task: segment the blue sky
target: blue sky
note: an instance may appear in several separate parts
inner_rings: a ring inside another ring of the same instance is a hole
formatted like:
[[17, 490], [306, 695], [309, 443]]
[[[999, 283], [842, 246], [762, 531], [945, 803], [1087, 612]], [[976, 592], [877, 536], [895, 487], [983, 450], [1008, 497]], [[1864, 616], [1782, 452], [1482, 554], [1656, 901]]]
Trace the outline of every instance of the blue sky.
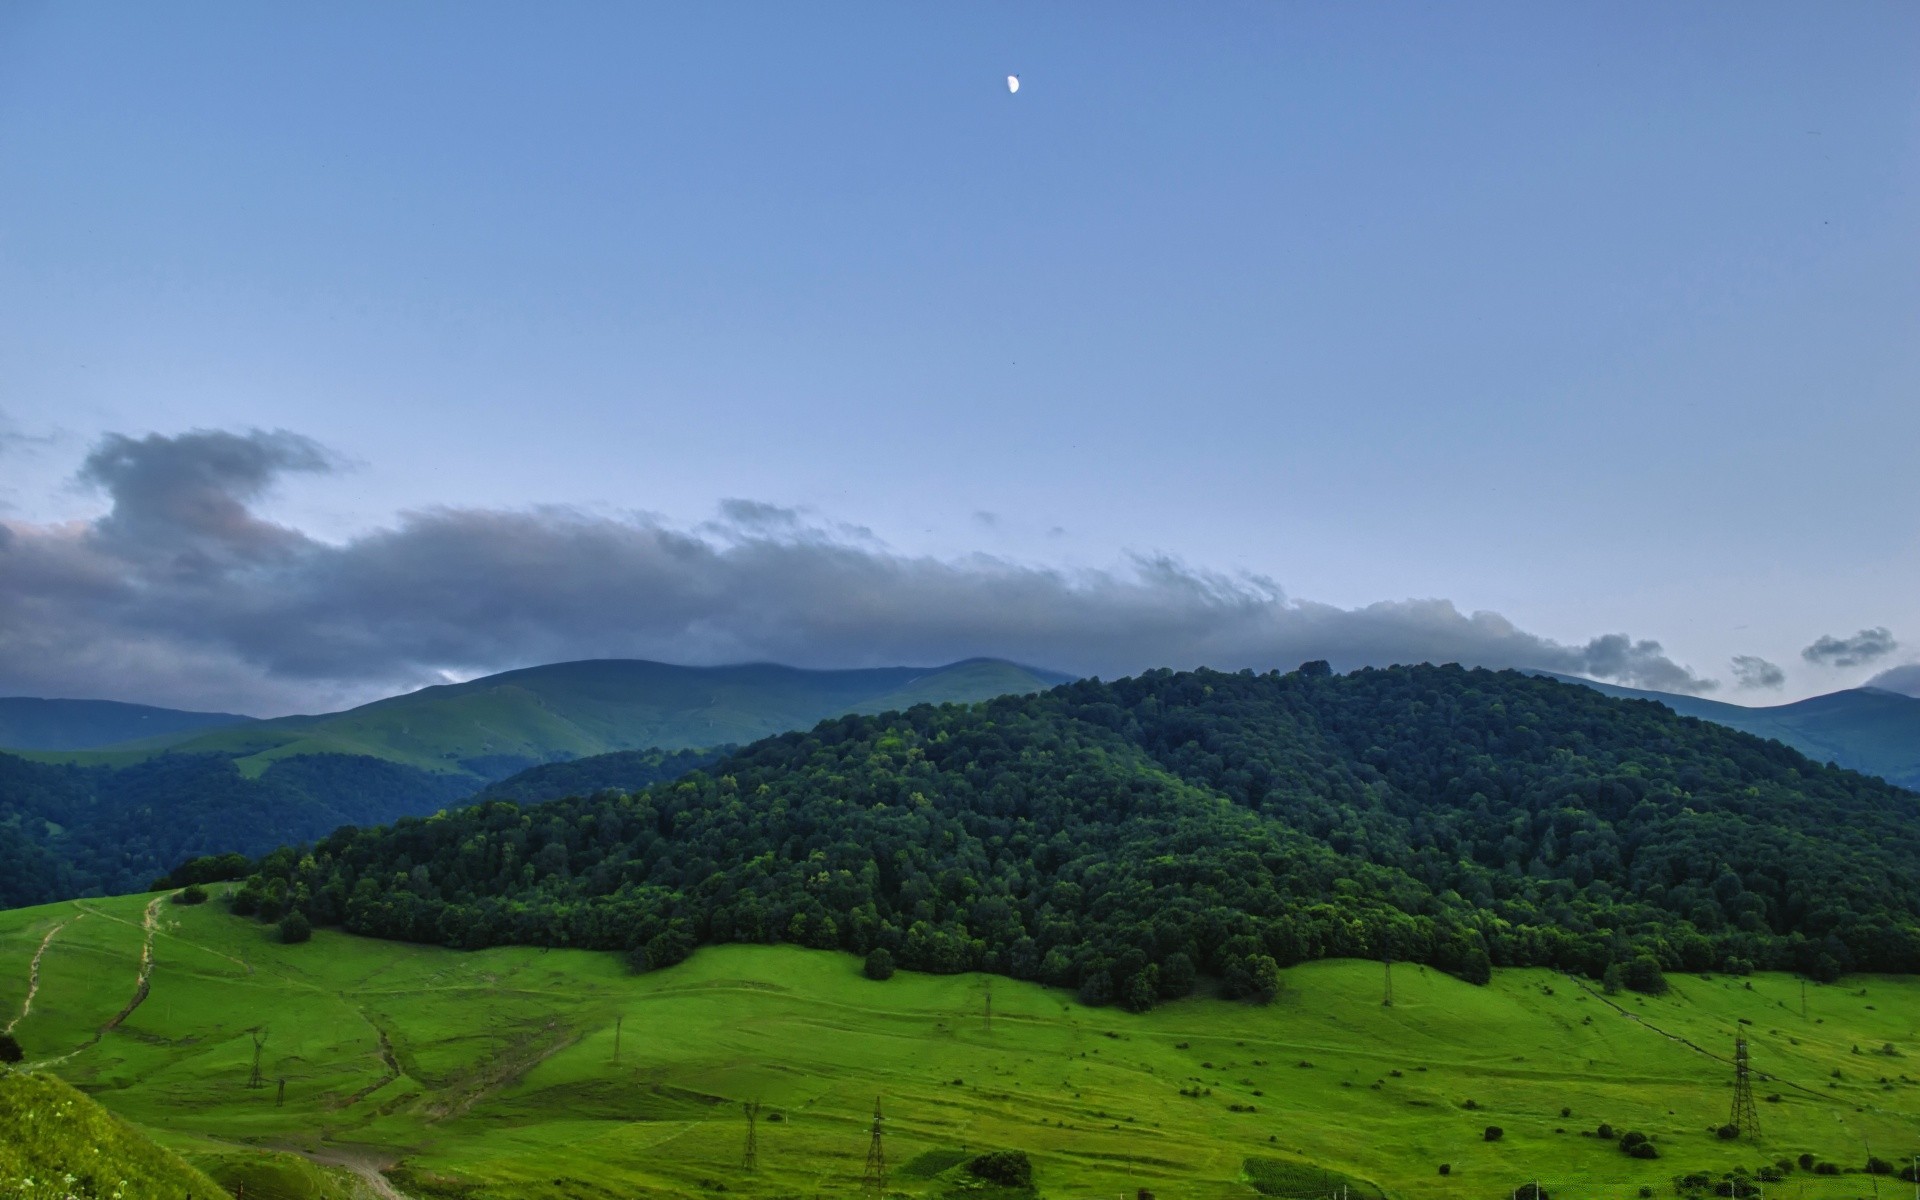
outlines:
[[[1131, 578], [1139, 555], [1341, 610], [1438, 597], [1569, 647], [1623, 632], [1749, 703], [1831, 690], [1913, 657], [1905, 645], [1845, 669], [1801, 656], [1818, 637], [1878, 628], [1920, 641], [1920, 221], [1920, 10], [1910, 5], [401, 5], [25, 4], [0, 15], [0, 516], [55, 558], [122, 502], [97, 463], [106, 437], [286, 429], [323, 449], [324, 470], [283, 457], [241, 496], [250, 515], [337, 551], [408, 530], [406, 513], [566, 512], [736, 544], [738, 498], [799, 510], [774, 540], [828, 542], [905, 562]], [[386, 676], [288, 665], [229, 631], [153, 625], [134, 611], [63, 650], [75, 667], [0, 668], [0, 688], [99, 694], [114, 638], [174, 642], [220, 660], [158, 657], [121, 697], [285, 707], [578, 650], [696, 659], [758, 652], [817, 661], [992, 647], [976, 637], [700, 641], [496, 637]], [[1786, 669], [1780, 689], [1736, 689], [1730, 657], [1756, 655]], [[65, 582], [27, 596], [24, 567], [11, 585], [19, 611], [55, 611]], [[234, 569], [219, 594], [252, 612], [261, 571]], [[506, 624], [559, 620], [535, 598]]]

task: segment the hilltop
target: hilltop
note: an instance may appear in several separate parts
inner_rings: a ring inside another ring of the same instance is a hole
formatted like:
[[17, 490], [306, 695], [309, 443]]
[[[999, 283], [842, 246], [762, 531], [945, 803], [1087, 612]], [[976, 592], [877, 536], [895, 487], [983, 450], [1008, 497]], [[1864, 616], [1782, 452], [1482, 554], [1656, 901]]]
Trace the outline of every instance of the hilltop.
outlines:
[[356, 932], [467, 947], [520, 943], [626, 949], [640, 967], [674, 964], [700, 943], [781, 941], [887, 955], [902, 965], [930, 971], [986, 970], [1077, 989], [1084, 1000], [1143, 1009], [1188, 993], [1203, 974], [1247, 999], [1269, 993], [1275, 967], [1332, 956], [1389, 956], [1484, 981], [1490, 965], [1544, 965], [1657, 991], [1661, 971], [1789, 968], [1827, 979], [1851, 969], [1920, 972], [1920, 796], [1739, 732], [1525, 673], [1424, 666], [1331, 675], [1321, 663], [1284, 675], [1155, 672], [1110, 684], [1090, 680], [981, 704], [842, 718], [750, 746], [676, 782], [532, 806], [492, 803], [380, 830], [341, 831], [310, 849], [269, 855], [239, 899], [274, 916], [291, 903]]

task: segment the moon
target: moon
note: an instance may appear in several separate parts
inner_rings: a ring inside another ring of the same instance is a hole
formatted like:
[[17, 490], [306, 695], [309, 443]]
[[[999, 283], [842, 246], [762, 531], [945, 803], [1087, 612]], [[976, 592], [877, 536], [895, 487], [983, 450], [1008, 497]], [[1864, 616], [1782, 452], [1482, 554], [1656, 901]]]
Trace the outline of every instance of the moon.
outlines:
[[1006, 78], [1007, 89], [1010, 94], [1019, 92], [1020, 87], [1020, 80], [1017, 75], [1009, 74]]

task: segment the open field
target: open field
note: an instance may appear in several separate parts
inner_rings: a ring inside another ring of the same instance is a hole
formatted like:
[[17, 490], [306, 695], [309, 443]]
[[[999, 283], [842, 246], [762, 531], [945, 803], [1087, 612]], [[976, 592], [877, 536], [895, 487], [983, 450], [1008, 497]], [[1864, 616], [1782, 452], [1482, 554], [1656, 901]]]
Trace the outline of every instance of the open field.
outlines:
[[[995, 978], [989, 1029], [985, 976], [862, 978], [852, 957], [785, 947], [711, 947], [675, 969], [633, 978], [613, 955], [517, 949], [465, 953], [360, 939], [322, 930], [309, 945], [287, 946], [218, 906], [157, 905], [149, 994], [119, 1025], [101, 1033], [135, 998], [149, 896], [0, 912], [0, 1025], [19, 1013], [39, 950], [39, 994], [15, 1031], [29, 1054], [205, 1168], [230, 1178], [250, 1147], [300, 1148], [363, 1167], [399, 1163], [393, 1178], [411, 1196], [536, 1197], [738, 1194], [764, 1196], [857, 1195], [876, 1094], [883, 1097], [893, 1191], [944, 1195], [953, 1176], [918, 1177], [964, 1150], [1013, 1147], [1032, 1153], [1044, 1195], [1251, 1197], [1249, 1157], [1318, 1164], [1393, 1195], [1497, 1197], [1538, 1176], [1555, 1195], [1671, 1195], [1673, 1176], [1812, 1154], [1847, 1167], [1920, 1152], [1920, 980], [1858, 977], [1805, 992], [1794, 977], [1675, 977], [1668, 997], [1602, 997], [1548, 971], [1502, 971], [1486, 989], [1412, 966], [1394, 969], [1395, 1005], [1382, 1007], [1379, 964], [1335, 961], [1288, 970], [1284, 995], [1266, 1010], [1197, 997], [1139, 1016], [1079, 1006], [1057, 991]], [[1760, 1144], [1721, 1142], [1709, 1130], [1728, 1119], [1733, 1038], [1751, 1038], [1763, 1135]], [[1862, 1175], [1818, 1179], [1798, 1171], [1768, 1194], [1898, 1197], [1914, 1185]], [[1662, 1157], [1643, 1162], [1582, 1131], [1604, 1122], [1653, 1135]], [[743, 1101], [761, 1100], [758, 1171], [742, 1170]], [[262, 1087], [248, 1088], [259, 1030]]]

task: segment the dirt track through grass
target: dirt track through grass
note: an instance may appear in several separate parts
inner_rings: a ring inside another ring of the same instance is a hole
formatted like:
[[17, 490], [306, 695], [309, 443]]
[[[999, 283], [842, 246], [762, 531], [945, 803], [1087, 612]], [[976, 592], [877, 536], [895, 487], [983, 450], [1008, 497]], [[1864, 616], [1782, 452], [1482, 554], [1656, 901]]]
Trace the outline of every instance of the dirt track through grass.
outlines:
[[22, 1020], [29, 1016], [39, 989], [40, 972], [41, 964], [47, 949], [57, 935], [69, 922], [63, 921], [53, 926], [43, 938], [30, 963], [28, 988], [19, 1013], [11, 1019], [0, 1033], [11, 1034]]

